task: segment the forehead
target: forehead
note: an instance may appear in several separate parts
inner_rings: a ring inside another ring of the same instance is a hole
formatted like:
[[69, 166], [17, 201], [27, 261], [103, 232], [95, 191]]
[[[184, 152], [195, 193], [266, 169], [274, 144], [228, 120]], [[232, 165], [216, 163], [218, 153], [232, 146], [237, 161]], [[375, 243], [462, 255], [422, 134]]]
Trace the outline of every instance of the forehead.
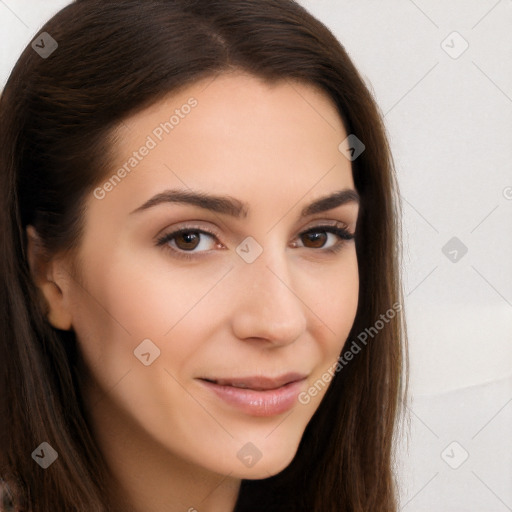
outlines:
[[152, 106], [123, 121], [116, 130], [115, 159], [111, 175], [122, 169], [121, 176], [105, 199], [113, 205], [116, 200], [126, 202], [131, 209], [140, 205], [140, 198], [156, 194], [166, 188], [186, 187], [239, 197], [245, 201], [257, 203], [263, 198], [289, 196], [298, 199], [314, 187], [319, 187], [318, 196], [335, 187], [353, 187], [350, 162], [340, 153], [338, 146], [346, 136], [344, 126], [333, 102], [324, 92], [308, 84], [285, 80], [270, 84], [250, 75], [234, 73], [207, 78], [165, 98]]

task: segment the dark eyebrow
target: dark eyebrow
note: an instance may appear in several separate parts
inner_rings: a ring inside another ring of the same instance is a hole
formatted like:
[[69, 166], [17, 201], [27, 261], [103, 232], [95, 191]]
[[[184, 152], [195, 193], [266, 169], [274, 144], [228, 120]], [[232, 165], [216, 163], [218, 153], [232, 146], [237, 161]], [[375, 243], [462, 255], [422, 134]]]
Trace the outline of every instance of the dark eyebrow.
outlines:
[[[131, 214], [149, 209], [160, 204], [171, 203], [189, 204], [218, 213], [229, 215], [235, 217], [247, 217], [249, 208], [247, 204], [229, 196], [217, 196], [189, 190], [170, 189], [156, 195], [151, 198], [139, 207], [132, 211]], [[352, 189], [344, 189], [318, 199], [302, 209], [300, 217], [304, 217], [333, 209], [337, 207], [351, 202], [360, 203], [360, 197], [356, 190]]]
[[131, 212], [131, 214], [148, 209], [163, 203], [174, 203], [189, 204], [219, 213], [230, 215], [236, 217], [247, 217], [248, 211], [247, 205], [236, 199], [228, 196], [217, 196], [189, 190], [170, 189], [156, 195], [151, 198], [139, 207]]
[[360, 204], [360, 196], [355, 189], [344, 189], [316, 200], [301, 210], [301, 217], [304, 217], [318, 213], [324, 212], [349, 203], [353, 203]]

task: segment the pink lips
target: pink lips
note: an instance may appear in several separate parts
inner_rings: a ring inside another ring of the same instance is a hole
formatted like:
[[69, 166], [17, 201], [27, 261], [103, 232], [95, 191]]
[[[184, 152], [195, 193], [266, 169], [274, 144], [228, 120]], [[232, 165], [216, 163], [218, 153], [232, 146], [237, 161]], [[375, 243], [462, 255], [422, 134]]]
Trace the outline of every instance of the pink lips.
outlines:
[[277, 378], [255, 377], [216, 379], [199, 379], [202, 384], [227, 403], [248, 414], [255, 416], [271, 416], [283, 413], [288, 410], [296, 404], [297, 398], [305, 382], [306, 376], [296, 373], [290, 373]]

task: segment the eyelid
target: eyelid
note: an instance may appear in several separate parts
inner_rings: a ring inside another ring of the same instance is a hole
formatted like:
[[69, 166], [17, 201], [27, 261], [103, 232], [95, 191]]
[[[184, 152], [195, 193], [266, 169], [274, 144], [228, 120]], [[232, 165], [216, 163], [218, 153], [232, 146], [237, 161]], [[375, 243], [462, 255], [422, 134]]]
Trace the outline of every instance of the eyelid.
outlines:
[[163, 230], [163, 235], [156, 235], [153, 239], [157, 242], [162, 239], [170, 235], [175, 235], [181, 233], [181, 232], [194, 231], [204, 232], [217, 238], [221, 236], [215, 229], [197, 224], [198, 225], [194, 224], [192, 220], [190, 223], [181, 223], [184, 225], [179, 225], [168, 230], [167, 228]]
[[[204, 231], [218, 238], [221, 237], [220, 233], [214, 228], [203, 226], [205, 225], [196, 224], [192, 221], [185, 221], [177, 225], [172, 231], [162, 230], [165, 231], [165, 235], [157, 235], [153, 238], [156, 240], [168, 234], [175, 234], [181, 231], [193, 230]], [[326, 219], [319, 217], [310, 221], [305, 227], [298, 231], [297, 236], [303, 234], [311, 229], [327, 226], [341, 227], [345, 229], [349, 230], [349, 223], [334, 219]]]
[[301, 234], [312, 229], [328, 226], [331, 227], [340, 227], [349, 230], [349, 223], [344, 222], [339, 220], [335, 220], [333, 219], [327, 220], [320, 218], [316, 219], [312, 219], [311, 224], [309, 224], [298, 233]]

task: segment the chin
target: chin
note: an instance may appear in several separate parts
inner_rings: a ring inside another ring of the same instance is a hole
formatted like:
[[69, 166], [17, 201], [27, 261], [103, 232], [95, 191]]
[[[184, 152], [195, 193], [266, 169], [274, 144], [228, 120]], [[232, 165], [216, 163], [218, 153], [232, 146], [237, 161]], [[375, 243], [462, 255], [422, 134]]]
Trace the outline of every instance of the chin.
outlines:
[[278, 474], [290, 465], [296, 454], [296, 450], [290, 450], [285, 453], [281, 453], [273, 451], [267, 458], [263, 453], [260, 459], [253, 465], [253, 466], [241, 471], [237, 471], [239, 478], [250, 480], [256, 480], [268, 478]]

